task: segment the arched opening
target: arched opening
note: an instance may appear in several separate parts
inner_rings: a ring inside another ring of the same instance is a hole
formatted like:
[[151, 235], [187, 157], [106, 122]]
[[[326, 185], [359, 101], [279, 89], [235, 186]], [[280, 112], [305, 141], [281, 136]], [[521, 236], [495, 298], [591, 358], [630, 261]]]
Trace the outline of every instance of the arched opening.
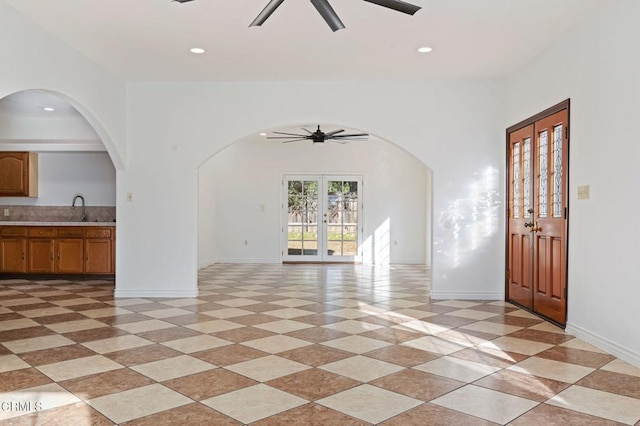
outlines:
[[[38, 224], [45, 222], [53, 223], [78, 224], [83, 221], [112, 226], [116, 218], [116, 170], [122, 168], [122, 162], [106, 132], [95, 117], [85, 108], [66, 96], [48, 91], [35, 89], [19, 91], [0, 99], [0, 152], [25, 152], [37, 154], [37, 174], [38, 190], [37, 197], [3, 197], [0, 202], [3, 206], [0, 225], [15, 222]], [[110, 259], [111, 266], [106, 274], [111, 275], [115, 269], [115, 259]], [[61, 273], [66, 269], [54, 267], [54, 272]], [[80, 207], [82, 201], [83, 208], [72, 208], [74, 202]], [[82, 196], [82, 200], [75, 197]]]
[[[286, 252], [286, 236], [288, 232], [286, 220], [286, 195], [283, 191], [283, 178], [289, 175], [338, 175], [361, 176], [363, 185], [361, 196], [363, 205], [360, 246], [361, 262], [366, 265], [413, 264], [431, 267], [432, 239], [432, 171], [423, 162], [392, 143], [374, 135], [370, 135], [367, 141], [355, 141], [344, 144], [329, 143], [313, 144], [308, 140], [289, 143], [268, 139], [256, 132], [229, 145], [204, 162], [198, 169], [198, 264], [201, 268], [216, 263], [281, 263]], [[306, 127], [310, 125], [292, 126], [286, 128], [268, 129], [268, 133]], [[320, 126], [327, 129], [349, 129], [344, 126], [324, 123]]]

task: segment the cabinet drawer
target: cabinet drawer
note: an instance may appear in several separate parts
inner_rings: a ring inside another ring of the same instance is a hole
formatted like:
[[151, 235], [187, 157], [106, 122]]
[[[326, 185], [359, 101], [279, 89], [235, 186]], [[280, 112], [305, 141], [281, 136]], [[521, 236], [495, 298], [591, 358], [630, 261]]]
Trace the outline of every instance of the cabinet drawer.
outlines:
[[83, 238], [84, 236], [84, 229], [82, 228], [63, 227], [59, 227], [58, 229], [57, 227], [57, 237], [60, 238]]
[[24, 227], [4, 227], [0, 228], [0, 236], [5, 237], [26, 237], [27, 233], [26, 228]]
[[110, 229], [86, 229], [85, 232], [85, 238], [111, 238], [112, 232]]
[[28, 236], [31, 238], [49, 237], [53, 237], [54, 235], [54, 228], [36, 227], [30, 227], [28, 230]]

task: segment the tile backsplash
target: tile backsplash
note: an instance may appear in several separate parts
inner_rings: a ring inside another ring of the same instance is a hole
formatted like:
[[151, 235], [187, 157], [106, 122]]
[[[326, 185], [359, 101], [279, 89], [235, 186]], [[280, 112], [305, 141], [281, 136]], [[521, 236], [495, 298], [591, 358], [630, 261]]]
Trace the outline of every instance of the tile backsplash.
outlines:
[[[73, 208], [68, 206], [40, 206], [0, 205], [0, 222], [5, 221], [23, 221], [46, 222], [71, 222], [80, 221], [82, 214], [82, 207], [77, 207]], [[111, 222], [115, 221], [116, 215], [116, 207], [106, 206], [86, 206], [87, 221], [92, 222]], [[5, 217], [4, 213], [7, 208], [9, 211], [9, 215]]]

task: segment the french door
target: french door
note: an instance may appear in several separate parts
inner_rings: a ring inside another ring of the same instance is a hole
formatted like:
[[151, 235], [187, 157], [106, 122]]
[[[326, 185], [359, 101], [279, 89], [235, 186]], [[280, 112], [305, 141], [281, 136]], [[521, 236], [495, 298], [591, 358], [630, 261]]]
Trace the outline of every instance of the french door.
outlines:
[[283, 224], [283, 261], [304, 262], [357, 262], [362, 260], [360, 252], [362, 228], [361, 224], [362, 218], [362, 178], [358, 176], [316, 175], [286, 175], [283, 179], [283, 201]]
[[567, 296], [568, 150], [568, 100], [508, 130], [508, 202], [507, 259], [507, 299], [562, 325], [566, 324]]

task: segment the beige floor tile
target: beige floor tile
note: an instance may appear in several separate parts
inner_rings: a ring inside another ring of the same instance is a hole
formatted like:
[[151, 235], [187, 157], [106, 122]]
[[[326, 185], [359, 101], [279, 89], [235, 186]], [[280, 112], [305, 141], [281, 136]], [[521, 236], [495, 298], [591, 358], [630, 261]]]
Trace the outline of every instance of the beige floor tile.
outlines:
[[506, 337], [501, 337], [488, 342], [482, 343], [480, 346], [493, 349], [496, 349], [509, 352], [513, 352], [531, 356], [553, 347], [554, 346], [550, 344], [521, 339], [504, 336]]
[[91, 406], [116, 423], [120, 423], [192, 403], [192, 400], [159, 384], [154, 384], [102, 397], [97, 398], [87, 401]]
[[309, 369], [310, 367], [306, 365], [272, 355], [263, 357], [235, 364], [226, 366], [226, 369], [250, 378], [262, 382], [268, 381], [277, 378]]
[[121, 329], [130, 333], [134, 334], [157, 330], [174, 327], [177, 325], [157, 319], [152, 319], [154, 320], [140, 321], [126, 324], [116, 325], [114, 327]]
[[433, 304], [438, 305], [445, 306], [464, 309], [473, 307], [481, 305], [481, 303], [465, 301], [455, 300], [447, 300], [445, 301], [436, 302]]
[[35, 367], [53, 380], [58, 382], [62, 381], [118, 369], [123, 366], [101, 355], [96, 355], [70, 360], [64, 361], [52, 364]]
[[37, 304], [47, 302], [43, 300], [36, 297], [30, 297], [28, 298], [14, 299], [0, 300], [0, 306], [10, 307], [15, 306], [27, 305], [32, 304]]
[[393, 300], [389, 300], [383, 304], [389, 305], [395, 307], [406, 308], [410, 308], [424, 304], [424, 303], [407, 300], [401, 299], [397, 299]]
[[320, 369], [354, 379], [363, 382], [368, 382], [390, 374], [395, 373], [404, 369], [404, 367], [383, 361], [358, 355], [353, 357], [323, 365], [319, 367]]
[[99, 318], [130, 314], [133, 312], [119, 307], [113, 307], [111, 308], [104, 308], [81, 311], [80, 313], [90, 318]]
[[173, 379], [217, 368], [216, 366], [193, 357], [187, 355], [183, 355], [130, 367], [132, 369], [150, 378], [159, 382]]
[[383, 348], [392, 345], [388, 342], [370, 338], [357, 335], [353, 335], [351, 336], [344, 337], [337, 339], [324, 342], [320, 344], [327, 346], [346, 351], [361, 354]]
[[257, 305], [258, 303], [262, 303], [255, 300], [239, 298], [235, 299], [222, 300], [215, 302], [219, 305], [230, 306], [228, 307], [237, 308], [243, 306]]
[[556, 406], [620, 422], [629, 425], [635, 425], [640, 419], [640, 400], [584, 387], [580, 386], [572, 386], [552, 398], [546, 403]]
[[55, 383], [48, 384], [27, 389], [22, 389], [18, 391], [2, 393], [2, 402], [8, 401], [16, 403], [20, 403], [29, 410], [6, 410], [3, 408], [0, 412], [0, 421], [3, 421], [24, 415], [30, 412], [37, 412], [75, 403], [80, 402], [79, 398], [67, 391], [59, 385]]
[[562, 334], [566, 334], [564, 330], [548, 322], [541, 322], [541, 323], [531, 327], [528, 329], [555, 333]]
[[248, 424], [293, 408], [306, 404], [308, 401], [298, 397], [263, 384], [259, 384], [250, 387], [215, 397], [201, 401], [204, 404], [226, 415], [236, 419], [244, 424]]
[[149, 300], [140, 298], [125, 298], [123, 299], [119, 298], [108, 302], [107, 303], [111, 304], [117, 307], [122, 307], [138, 305], [149, 303], [150, 303]]
[[560, 381], [567, 383], [574, 383], [596, 370], [595, 369], [587, 367], [551, 360], [536, 357], [532, 357], [507, 368], [509, 370], [531, 375], [547, 378]]
[[31, 319], [25, 318], [16, 319], [3, 321], [0, 321], [0, 332], [4, 331], [15, 330], [32, 327], [36, 327], [40, 325], [39, 323]]
[[[332, 300], [327, 302], [327, 304], [332, 305], [338, 306], [346, 308], [359, 308], [363, 307], [367, 305], [367, 303], [358, 300], [350, 299], [339, 299], [337, 300]], [[276, 304], [278, 303], [276, 302], [272, 302]]]
[[401, 343], [401, 345], [410, 347], [434, 353], [447, 355], [474, 345], [470, 343], [452, 342], [433, 336], [426, 336], [420, 338]]
[[22, 369], [30, 367], [30, 364], [26, 363], [19, 357], [15, 355], [4, 355], [0, 357], [0, 373]]
[[603, 370], [640, 377], [640, 368], [634, 366], [626, 362], [619, 359], [617, 359], [613, 361], [600, 368]]
[[376, 424], [388, 419], [405, 411], [416, 407], [422, 404], [422, 401], [372, 386], [366, 384], [342, 392], [317, 401], [317, 403], [332, 409], [368, 422]]
[[163, 345], [184, 353], [191, 353], [224, 346], [233, 344], [231, 342], [209, 335], [201, 335], [163, 342]]
[[178, 308], [169, 308], [167, 309], [163, 309], [148, 311], [144, 311], [144, 315], [154, 318], [159, 319], [168, 318], [176, 316], [187, 315], [193, 313], [190, 311]]
[[485, 321], [479, 321], [461, 327], [459, 328], [494, 334], [497, 335], [506, 335], [522, 329], [525, 327], [522, 327]]
[[475, 310], [471, 309], [462, 309], [446, 313], [445, 315], [449, 315], [459, 317], [470, 319], [479, 320], [484, 320], [493, 317], [497, 316], [500, 314], [490, 312], [480, 311]]
[[580, 339], [576, 338], [563, 343], [558, 346], [594, 352], [598, 353], [607, 354], [607, 352], [590, 344], [585, 342]]
[[419, 319], [429, 318], [430, 317], [437, 316], [438, 314], [432, 312], [421, 310], [408, 308], [406, 309], [402, 309], [394, 311], [393, 312], [394, 315], [399, 315], [404, 316], [408, 318]]
[[221, 320], [215, 320], [188, 325], [186, 327], [191, 329], [205, 333], [212, 333], [225, 331], [244, 327], [246, 326], [239, 324], [230, 321], [219, 319]]
[[302, 309], [292, 308], [285, 308], [269, 311], [262, 312], [264, 314], [285, 319], [291, 319], [303, 316], [309, 315], [310, 311]]
[[311, 345], [312, 343], [299, 339], [287, 336], [278, 335], [242, 342], [241, 344], [258, 350], [273, 354]]
[[90, 319], [85, 320], [71, 321], [59, 323], [49, 324], [45, 324], [45, 328], [46, 327], [58, 333], [66, 333], [104, 327], [108, 327], [108, 325], [96, 320]]
[[533, 314], [523, 310], [515, 310], [517, 311], [510, 312], [505, 315], [517, 316], [516, 317], [531, 319], [539, 319], [539, 317]]
[[452, 327], [437, 324], [429, 322], [427, 317], [427, 321], [419, 320], [414, 320], [408, 321], [398, 325], [392, 326], [392, 328], [409, 331], [418, 332], [425, 334], [434, 334], [446, 331], [452, 328]]
[[280, 320], [278, 321], [268, 322], [254, 325], [255, 328], [259, 328], [265, 330], [277, 333], [288, 333], [305, 329], [312, 328], [312, 325], [296, 321], [290, 320]]
[[476, 386], [469, 385], [453, 391], [430, 402], [438, 405], [501, 424], [506, 424], [538, 405], [538, 402]]
[[50, 336], [37, 337], [11, 341], [1, 343], [4, 344], [3, 345], [13, 352], [17, 354], [58, 347], [75, 344], [75, 342], [60, 335], [48, 335]]
[[349, 308], [345, 308], [331, 311], [330, 315], [347, 319], [357, 319], [368, 316], [371, 314], [358, 309]]
[[160, 302], [165, 305], [181, 308], [179, 307], [181, 307], [197, 305], [207, 303], [206, 301], [192, 298], [185, 298], [183, 299], [179, 299]]
[[272, 304], [292, 308], [294, 308], [302, 306], [306, 306], [314, 304], [315, 303], [310, 301], [299, 299], [286, 299], [282, 300], [279, 300], [271, 302]]
[[354, 320], [348, 320], [340, 322], [321, 326], [324, 328], [341, 331], [352, 334], [357, 334], [375, 330], [383, 328], [383, 326], [367, 322]]
[[54, 301], [50, 302], [61, 307], [70, 306], [75, 306], [88, 304], [103, 303], [95, 299], [87, 298], [82, 297], [84, 298], [67, 299]]
[[153, 344], [153, 342], [134, 335], [127, 335], [82, 343], [82, 345], [100, 354], [113, 352], [140, 347]]
[[252, 311], [245, 310], [237, 308], [233, 308], [229, 308], [200, 312], [205, 315], [220, 319], [232, 318], [247, 315], [253, 314]]
[[418, 370], [464, 382], [470, 383], [502, 369], [500, 368], [452, 357], [445, 356], [414, 367], [413, 368]]

